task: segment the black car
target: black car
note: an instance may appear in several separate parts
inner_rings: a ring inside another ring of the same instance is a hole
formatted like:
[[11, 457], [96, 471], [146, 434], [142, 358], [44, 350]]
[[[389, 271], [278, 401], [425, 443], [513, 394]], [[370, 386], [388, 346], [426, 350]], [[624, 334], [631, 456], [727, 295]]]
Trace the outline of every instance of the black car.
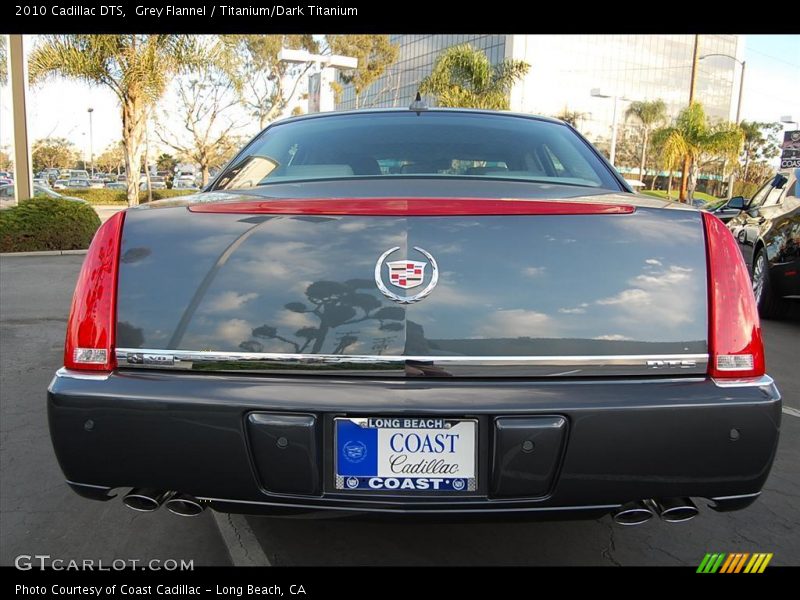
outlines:
[[698, 513], [693, 496], [720, 511], [741, 509], [756, 501], [772, 466], [779, 435], [781, 396], [766, 371], [758, 316], [746, 267], [731, 233], [715, 216], [678, 203], [635, 195], [614, 168], [570, 125], [553, 119], [486, 111], [450, 110], [381, 110], [308, 115], [272, 124], [245, 147], [202, 193], [152, 203], [115, 214], [98, 230], [79, 276], [67, 329], [64, 363], [47, 391], [53, 446], [70, 487], [83, 496], [106, 501], [119, 489], [130, 508], [196, 514], [204, 509], [272, 515], [321, 512], [550, 518], [613, 515], [619, 524], [639, 524], [656, 515], [667, 521], [688, 520]]
[[705, 204], [697, 207], [713, 214], [723, 222], [726, 223], [741, 213], [747, 201], [743, 196], [737, 196], [732, 198]]
[[800, 200], [798, 196], [798, 176], [800, 169], [780, 173], [766, 182], [727, 224], [739, 244], [743, 256], [750, 269], [754, 294], [761, 315], [765, 317], [779, 317], [785, 315], [789, 307], [788, 300], [800, 300]]

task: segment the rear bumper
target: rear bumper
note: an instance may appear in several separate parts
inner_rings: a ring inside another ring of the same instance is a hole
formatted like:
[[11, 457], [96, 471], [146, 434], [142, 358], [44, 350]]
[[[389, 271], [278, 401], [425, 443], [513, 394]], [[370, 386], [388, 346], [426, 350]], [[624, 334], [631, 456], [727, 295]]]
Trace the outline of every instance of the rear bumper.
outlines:
[[[143, 487], [178, 491], [198, 497], [217, 510], [255, 514], [277, 514], [328, 511], [439, 514], [523, 514], [545, 518], [606, 513], [626, 502], [648, 498], [693, 497], [709, 498], [718, 510], [740, 509], [755, 501], [769, 473], [777, 446], [781, 415], [780, 394], [771, 379], [722, 386], [707, 378], [571, 381], [426, 380], [398, 381], [311, 377], [281, 378], [146, 371], [116, 372], [106, 377], [78, 375], [61, 370], [48, 388], [48, 408], [52, 441], [63, 472], [76, 493], [96, 499], [108, 499], [113, 488]], [[469, 417], [478, 421], [478, 488], [474, 493], [459, 495], [349, 492], [335, 489], [332, 458], [334, 417], [372, 415]], [[560, 419], [566, 423], [560, 436], [537, 438], [538, 463], [517, 452], [518, 440], [502, 428], [503, 423], [532, 424]], [[276, 436], [289, 438], [286, 453], [275, 449]], [[287, 415], [304, 427], [280, 429]]]

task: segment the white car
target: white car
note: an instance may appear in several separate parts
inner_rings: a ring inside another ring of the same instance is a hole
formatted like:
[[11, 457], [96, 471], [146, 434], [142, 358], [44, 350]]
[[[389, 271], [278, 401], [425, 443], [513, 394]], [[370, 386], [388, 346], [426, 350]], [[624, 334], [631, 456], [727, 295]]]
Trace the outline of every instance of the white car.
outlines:
[[172, 190], [173, 189], [194, 190], [198, 190], [199, 188], [195, 183], [193, 178], [181, 178], [174, 181]]
[[[158, 176], [150, 176], [150, 185], [152, 190], [160, 190], [167, 189], [166, 181], [164, 177]], [[145, 177], [140, 183], [140, 190], [146, 191], [148, 187], [148, 183]]]

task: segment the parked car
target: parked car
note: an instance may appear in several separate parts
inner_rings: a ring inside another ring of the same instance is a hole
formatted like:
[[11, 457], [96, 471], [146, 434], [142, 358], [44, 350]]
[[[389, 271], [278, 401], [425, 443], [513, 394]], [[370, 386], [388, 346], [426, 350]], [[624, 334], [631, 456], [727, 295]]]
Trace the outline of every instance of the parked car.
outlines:
[[[86, 200], [62, 195], [43, 185], [34, 184], [34, 197], [39, 198], [45, 198], [62, 199], [87, 204]], [[0, 185], [0, 208], [6, 208], [14, 205], [15, 192], [14, 185]]]
[[743, 205], [743, 209], [728, 222], [727, 226], [737, 240], [743, 256], [750, 270], [754, 295], [761, 315], [768, 318], [784, 316], [789, 308], [789, 301], [800, 299], [800, 202], [798, 191], [799, 169], [782, 172], [771, 178]]
[[67, 188], [80, 189], [89, 189], [91, 186], [89, 179], [69, 179], [67, 183]]
[[50, 188], [50, 184], [48, 179], [44, 178], [34, 178], [32, 182], [36, 187], [36, 185], [45, 187]]
[[88, 180], [92, 179], [89, 172], [85, 170], [76, 170], [74, 169], [69, 171], [69, 179]]
[[[153, 190], [160, 190], [167, 189], [166, 181], [164, 177], [154, 176], [150, 176], [150, 185]], [[148, 182], [146, 178], [140, 183], [140, 190], [145, 191], [148, 189]]]
[[193, 190], [199, 190], [198, 186], [196, 186], [193, 178], [182, 178], [174, 180], [172, 189]]
[[0, 171], [0, 179], [13, 180], [14, 176], [13, 172], [9, 171]]
[[[775, 456], [781, 413], [780, 395], [766, 372], [758, 316], [745, 266], [730, 231], [713, 215], [680, 204], [636, 195], [599, 152], [566, 123], [541, 117], [484, 111], [430, 109], [315, 114], [273, 123], [246, 146], [203, 192], [125, 210], [106, 221], [94, 238], [80, 274], [67, 327], [64, 363], [48, 389], [49, 424], [55, 451], [69, 486], [84, 497], [108, 501], [118, 489], [128, 507], [190, 515], [205, 509], [261, 514], [366, 512], [370, 513], [549, 518], [611, 514], [618, 523], [639, 524], [657, 514], [667, 521], [685, 521], [699, 513], [692, 496], [720, 511], [743, 509], [758, 498]], [[401, 173], [388, 174], [387, 164], [402, 164]]]
[[49, 168], [45, 170], [44, 175], [50, 182], [54, 182], [55, 180], [59, 178], [59, 169], [53, 168]]
[[105, 187], [105, 183], [103, 179], [98, 178], [94, 178], [89, 180], [89, 187], [92, 189], [101, 189]]
[[110, 189], [125, 190], [127, 189], [127, 185], [124, 181], [122, 182], [110, 182], [105, 184], [105, 188]]
[[69, 186], [70, 180], [68, 179], [60, 178], [56, 180], [55, 180], [52, 186], [54, 190], [55, 189], [67, 189]]
[[714, 215], [726, 224], [730, 220], [739, 215], [744, 207], [747, 200], [741, 196], [737, 196], [732, 198], [720, 200], [714, 203], [710, 203], [700, 208]]

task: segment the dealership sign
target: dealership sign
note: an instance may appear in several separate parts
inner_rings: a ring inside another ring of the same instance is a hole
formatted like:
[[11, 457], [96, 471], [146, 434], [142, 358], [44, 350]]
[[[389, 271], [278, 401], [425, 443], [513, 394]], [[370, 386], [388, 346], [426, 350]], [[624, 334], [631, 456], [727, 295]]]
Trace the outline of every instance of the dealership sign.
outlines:
[[800, 168], [800, 131], [789, 131], [785, 132], [782, 146], [781, 163], [781, 169], [792, 168]]

